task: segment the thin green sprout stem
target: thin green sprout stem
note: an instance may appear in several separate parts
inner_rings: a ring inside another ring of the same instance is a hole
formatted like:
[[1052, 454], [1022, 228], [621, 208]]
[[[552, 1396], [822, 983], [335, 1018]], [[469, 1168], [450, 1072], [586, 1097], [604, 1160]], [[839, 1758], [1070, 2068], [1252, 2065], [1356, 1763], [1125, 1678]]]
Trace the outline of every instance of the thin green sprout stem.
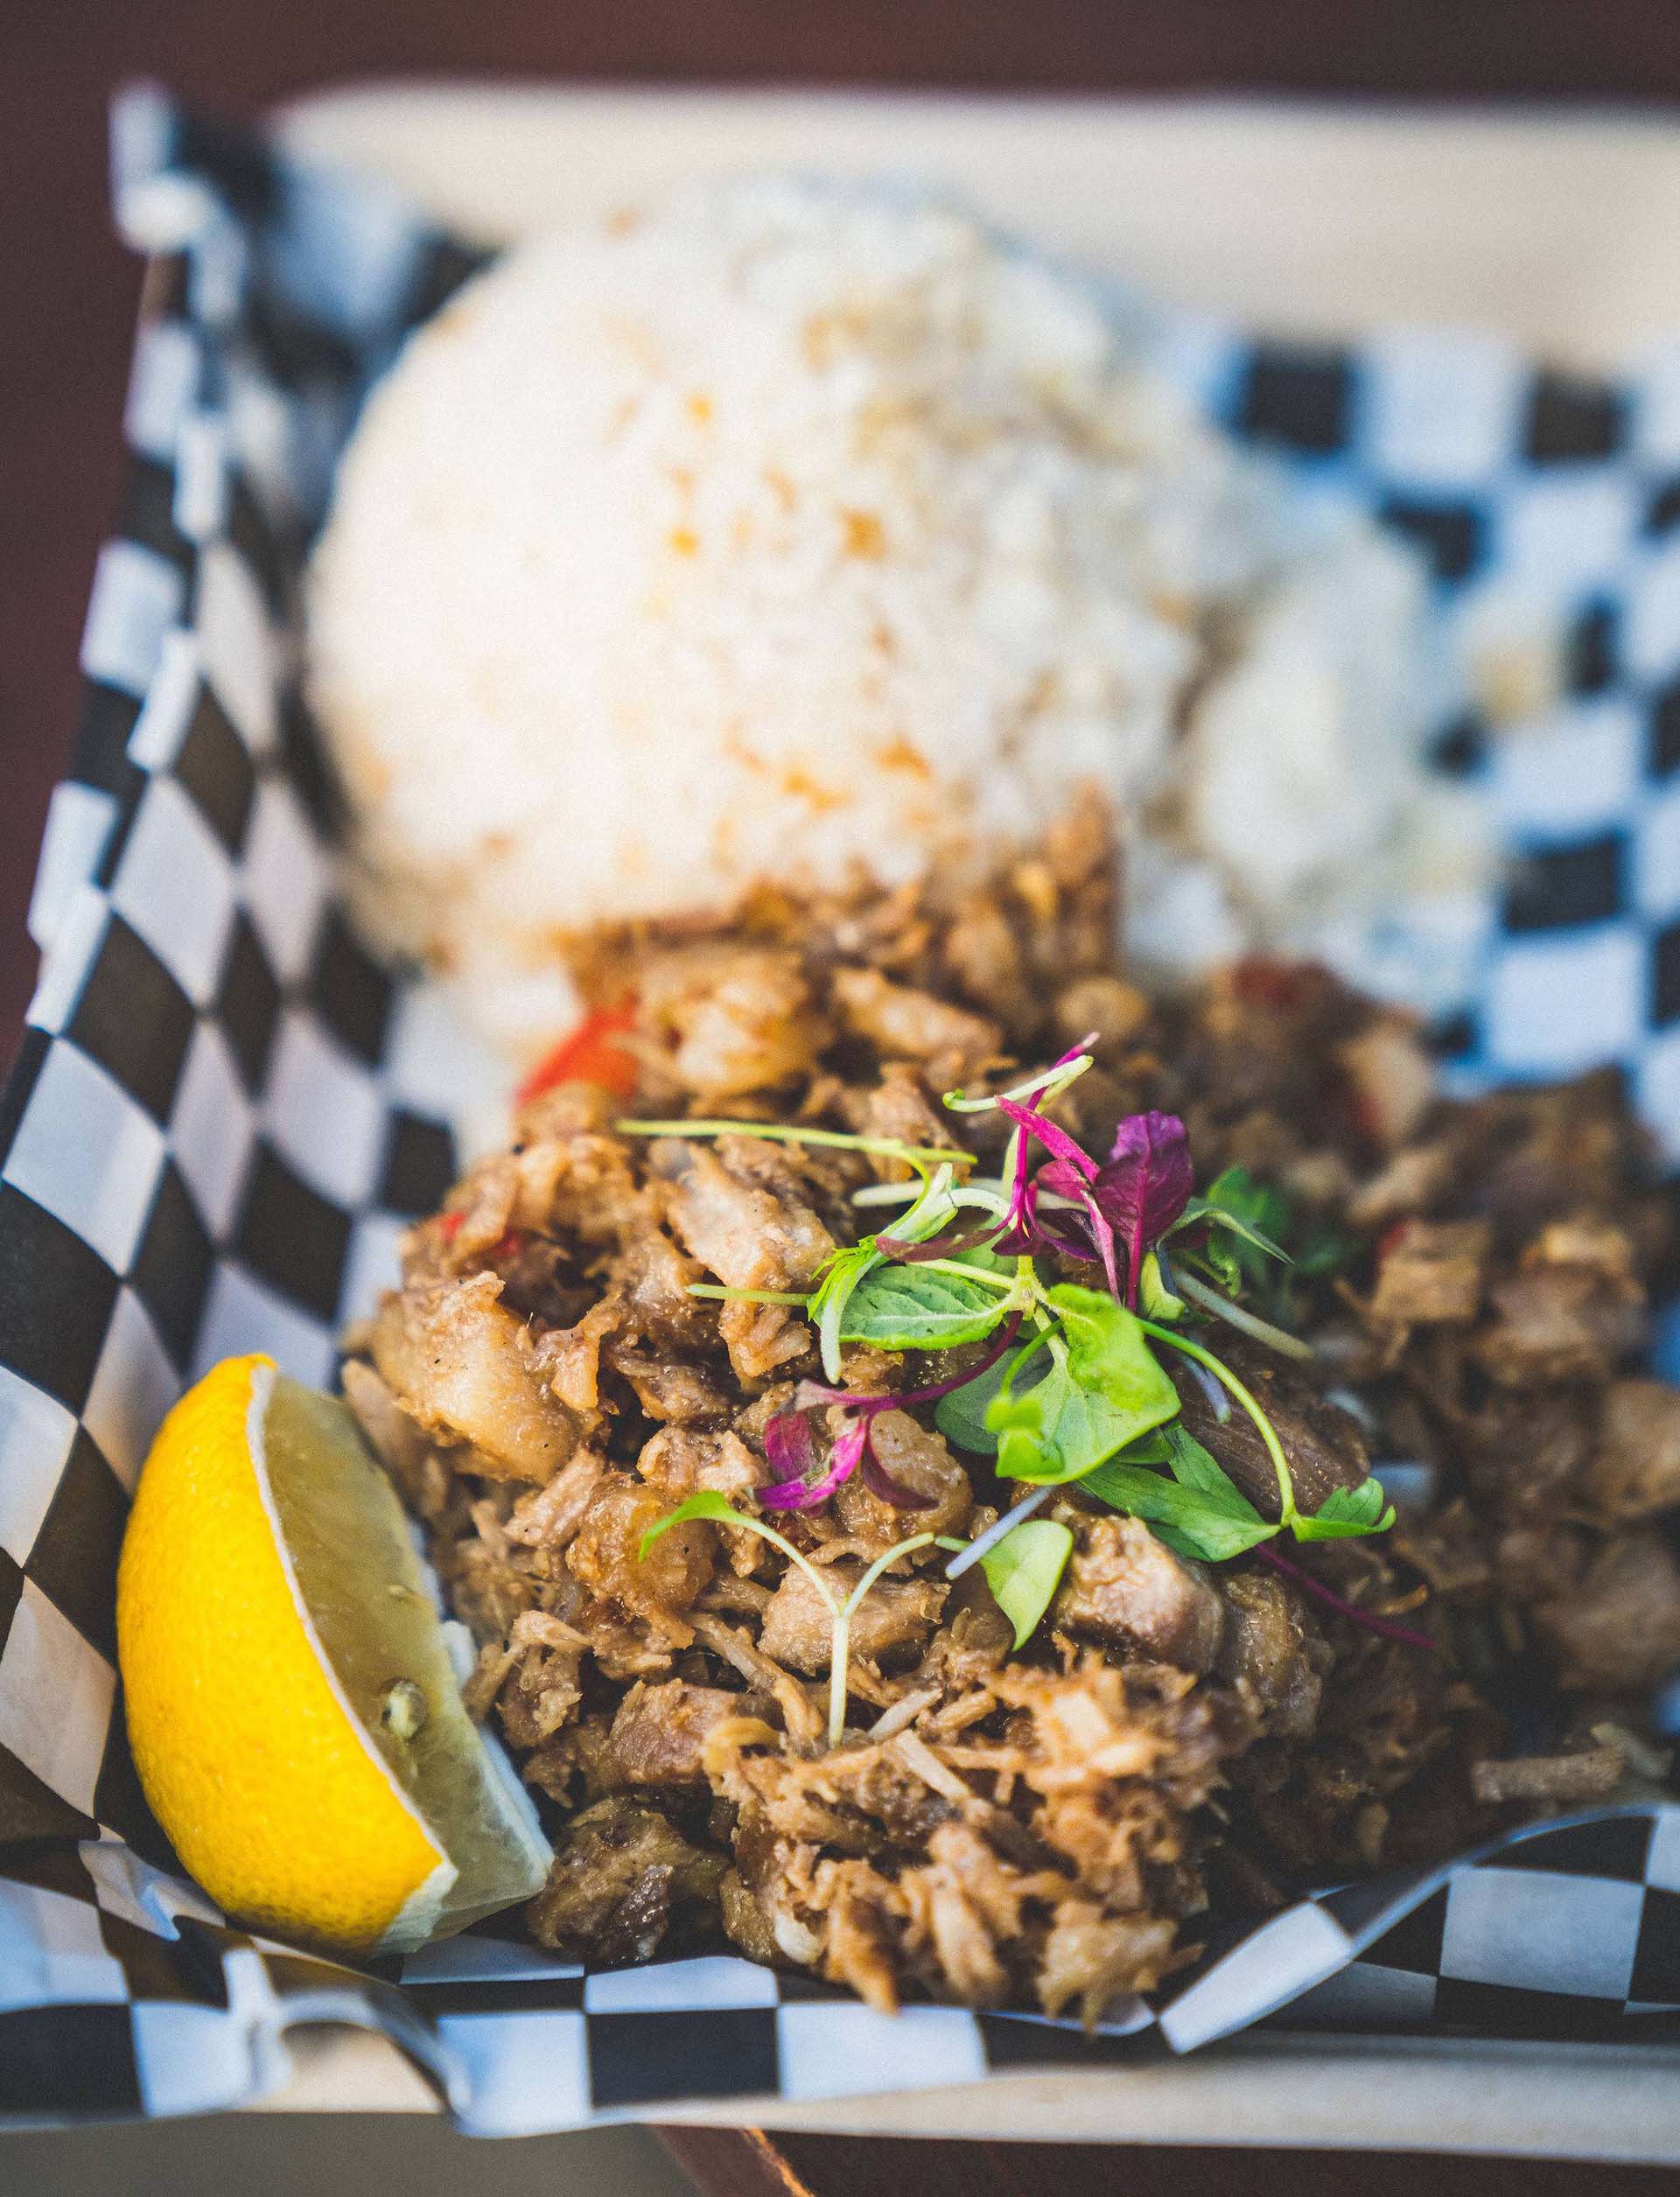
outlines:
[[1317, 1355], [1310, 1344], [1250, 1312], [1199, 1280], [1179, 1265], [1174, 1267], [1173, 1277], [1175, 1291], [1257, 1340], [1284, 1354], [1303, 1361], [1311, 1361]]
[[1138, 1324], [1145, 1333], [1172, 1347], [1206, 1368], [1222, 1382], [1251, 1418], [1260, 1434], [1272, 1462], [1278, 1483], [1282, 1512], [1280, 1524], [1288, 1524], [1296, 1513], [1291, 1472], [1275, 1429], [1250, 1392], [1232, 1370], [1214, 1355], [1186, 1338], [1147, 1319], [1140, 1319]]
[[[834, 1619], [840, 1617], [840, 1607], [818, 1567], [815, 1565], [782, 1535], [762, 1522], [742, 1514], [736, 1514], [734, 1522], [754, 1533], [780, 1550], [808, 1576]], [[720, 1519], [712, 1522], [724, 1523]]]
[[844, 1603], [837, 1607], [827, 1595], [834, 1618], [830, 1697], [828, 1740], [830, 1750], [837, 1747], [844, 1734], [849, 1662], [850, 1631], [853, 1616], [864, 1598], [885, 1571], [900, 1557], [929, 1544], [958, 1550], [965, 1544], [948, 1536], [937, 1536], [928, 1530], [901, 1542], [874, 1561], [864, 1572]]
[[734, 1134], [764, 1140], [812, 1144], [856, 1151], [902, 1162], [921, 1171], [931, 1166], [975, 1165], [975, 1156], [958, 1149], [914, 1146], [893, 1140], [794, 1125], [722, 1119], [654, 1119], [622, 1118], [613, 1124], [617, 1133], [631, 1136], [706, 1137]]
[[[1001, 1183], [983, 1177], [953, 1187], [949, 1193], [954, 1206], [1003, 1213], [1006, 1205]], [[851, 1193], [850, 1202], [860, 1208], [913, 1203], [921, 1193], [918, 1186], [912, 1183], [869, 1184]]]
[[685, 1293], [694, 1297], [726, 1301], [809, 1306], [809, 1296], [794, 1292], [728, 1287], [724, 1285], [697, 1283], [685, 1285]]
[[1084, 1053], [1057, 1069], [1042, 1071], [998, 1094], [972, 1098], [959, 1088], [943, 1094], [942, 1102], [949, 1110], [963, 1113], [976, 1113], [997, 1109], [1001, 1099], [1018, 1102], [1035, 1098], [1043, 1103], [1060, 1095], [1093, 1064], [1093, 1055]]
[[977, 1280], [1008, 1295], [1016, 1291], [1018, 1286], [1018, 1277], [998, 1273], [990, 1270], [965, 1264], [957, 1260], [940, 1260], [916, 1262], [921, 1271], [950, 1274], [964, 1279]]

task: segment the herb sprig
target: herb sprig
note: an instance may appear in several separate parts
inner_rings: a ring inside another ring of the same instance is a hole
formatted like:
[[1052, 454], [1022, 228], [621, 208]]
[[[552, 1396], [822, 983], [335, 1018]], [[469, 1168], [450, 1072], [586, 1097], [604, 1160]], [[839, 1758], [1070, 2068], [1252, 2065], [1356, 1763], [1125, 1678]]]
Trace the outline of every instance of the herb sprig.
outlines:
[[[1112, 1508], [1141, 1519], [1176, 1554], [1219, 1564], [1287, 1536], [1300, 1543], [1383, 1533], [1396, 1516], [1376, 1478], [1333, 1492], [1313, 1514], [1300, 1510], [1284, 1444], [1252, 1391], [1203, 1339], [1213, 1321], [1228, 1325], [1286, 1357], [1311, 1358], [1311, 1347], [1266, 1315], [1289, 1301], [1272, 1277], [1294, 1263], [1282, 1242], [1291, 1219], [1279, 1193], [1231, 1168], [1196, 1195], [1184, 1122], [1157, 1111], [1120, 1118], [1106, 1159], [1089, 1154], [1046, 1110], [1092, 1064], [1091, 1039], [997, 1095], [945, 1094], [952, 1113], [1001, 1112], [1012, 1130], [998, 1175], [977, 1174], [971, 1153], [838, 1131], [751, 1121], [620, 1121], [623, 1134], [757, 1137], [849, 1150], [909, 1168], [910, 1181], [871, 1184], [855, 1194], [859, 1209], [900, 1207], [892, 1228], [835, 1251], [807, 1294], [691, 1285], [696, 1295], [794, 1305], [815, 1324], [827, 1383], [802, 1382], [791, 1407], [769, 1421], [764, 1446], [776, 1479], [756, 1493], [764, 1508], [815, 1508], [857, 1471], [875, 1495], [903, 1509], [926, 1504], [886, 1473], [873, 1452], [870, 1428], [882, 1410], [931, 1403], [938, 1426], [958, 1448], [995, 1457], [999, 1477], [1027, 1487], [1028, 1494], [975, 1543], [951, 1543], [950, 1578], [979, 1563], [1022, 1646], [1048, 1610], [1074, 1545], [1067, 1527], [1031, 1515], [1057, 1487], [1076, 1481]], [[1266, 1519], [1183, 1424], [1163, 1354], [1176, 1355], [1256, 1427], [1278, 1479], [1279, 1517]], [[761, 1534], [809, 1574], [834, 1613], [836, 1644], [830, 1732], [837, 1745], [850, 1614], [889, 1562], [932, 1541], [915, 1535], [872, 1566], [843, 1606], [808, 1559], [775, 1529], [710, 1495], [680, 1505], [642, 1543], [685, 1518], [708, 1517]], [[840, 1386], [845, 1346], [931, 1353], [986, 1346], [956, 1377], [899, 1394], [861, 1395]], [[1105, 1286], [1045, 1282], [1038, 1263], [1048, 1255], [1089, 1267]], [[1373, 1618], [1325, 1592], [1344, 1615], [1395, 1636], [1424, 1638]], [[823, 1456], [818, 1423], [836, 1405], [840, 1414]], [[1333, 1261], [1321, 1243], [1312, 1253], [1318, 1271]], [[1240, 1301], [1265, 1291], [1265, 1313]], [[1276, 1568], [1310, 1579], [1278, 1556]]]

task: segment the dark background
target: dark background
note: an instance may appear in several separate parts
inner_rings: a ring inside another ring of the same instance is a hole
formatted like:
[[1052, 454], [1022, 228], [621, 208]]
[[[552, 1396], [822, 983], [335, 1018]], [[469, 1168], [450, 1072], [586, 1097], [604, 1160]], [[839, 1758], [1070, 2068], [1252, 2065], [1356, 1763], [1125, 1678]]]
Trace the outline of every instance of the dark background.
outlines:
[[[114, 86], [141, 74], [238, 116], [326, 83], [405, 75], [911, 86], [1093, 93], [1227, 91], [1424, 101], [1674, 105], [1680, 101], [1680, 0], [0, 0], [0, 1060], [10, 1051], [33, 973], [22, 926], [43, 812], [74, 726], [79, 638], [94, 556], [114, 507], [121, 463], [119, 423], [139, 270], [112, 237], [105, 198], [105, 107]], [[1634, 2192], [1660, 2178], [1574, 2168], [1211, 2153], [1109, 2153], [943, 2145], [934, 2152], [818, 2138], [755, 2152], [742, 2139], [689, 2139], [683, 2164], [721, 2196], [903, 2189], [979, 2192], [1199, 2189], [1398, 2192], [1421, 2177], [1438, 2191]], [[10, 2154], [33, 2188], [154, 2188], [161, 2131], [85, 2136]], [[371, 2154], [346, 2126], [243, 2124], [271, 2166], [288, 2156], [311, 2184], [310, 2144], [384, 2182], [391, 2141]], [[546, 2148], [531, 2186], [629, 2187], [631, 2158]], [[223, 2187], [242, 2176], [229, 2154], [203, 2150], [168, 2171]], [[433, 2131], [425, 2164], [442, 2167]]]

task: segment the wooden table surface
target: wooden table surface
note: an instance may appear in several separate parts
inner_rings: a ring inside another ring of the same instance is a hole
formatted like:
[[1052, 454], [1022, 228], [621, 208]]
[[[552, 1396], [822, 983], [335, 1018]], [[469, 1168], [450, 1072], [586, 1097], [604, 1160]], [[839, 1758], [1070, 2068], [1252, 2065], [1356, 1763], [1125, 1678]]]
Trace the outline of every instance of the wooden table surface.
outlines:
[[[45, 805], [74, 728], [79, 636], [93, 560], [117, 493], [121, 405], [138, 273], [110, 234], [105, 185], [104, 107], [114, 85], [145, 74], [238, 115], [324, 83], [407, 75], [884, 84], [1082, 91], [1240, 89], [1344, 95], [1680, 104], [1680, 6], [1669, 0], [6, 0], [0, 24], [0, 1054], [10, 1052], [32, 977], [23, 918]], [[1193, 2186], [1210, 2197], [1256, 2187], [1319, 2197], [1344, 2189], [1396, 2197], [1423, 2175], [1438, 2197], [1508, 2190], [1624, 2195], [1659, 2186], [1656, 2172], [1231, 2152], [1116, 2152], [1078, 2147], [940, 2145], [670, 2131], [669, 2147], [717, 2197], [835, 2197], [916, 2187], [931, 2197], [1003, 2197], [1052, 2187], [1071, 2197], [1123, 2186], [1136, 2197]]]

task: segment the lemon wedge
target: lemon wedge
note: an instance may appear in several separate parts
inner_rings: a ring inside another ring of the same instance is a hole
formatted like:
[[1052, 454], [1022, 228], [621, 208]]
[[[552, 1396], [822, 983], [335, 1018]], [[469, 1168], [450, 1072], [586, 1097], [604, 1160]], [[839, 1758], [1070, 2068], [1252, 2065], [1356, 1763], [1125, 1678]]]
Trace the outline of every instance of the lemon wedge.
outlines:
[[184, 1865], [229, 1916], [263, 1931], [355, 1955], [402, 1953], [536, 1893], [552, 1859], [531, 1802], [499, 1746], [480, 1734], [466, 1711], [430, 1580], [394, 1490], [367, 1450], [347, 1407], [283, 1376], [267, 1357], [224, 1361], [179, 1400], [159, 1430], [140, 1480], [119, 1563], [117, 1643], [131, 1747], [146, 1797]]

